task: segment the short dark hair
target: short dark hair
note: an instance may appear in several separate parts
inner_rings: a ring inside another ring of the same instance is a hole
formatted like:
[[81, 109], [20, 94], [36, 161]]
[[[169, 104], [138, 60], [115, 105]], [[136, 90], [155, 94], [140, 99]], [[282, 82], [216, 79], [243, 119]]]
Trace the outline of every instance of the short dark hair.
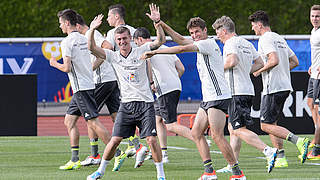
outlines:
[[121, 26], [117, 28], [116, 29], [114, 33], [115, 34], [121, 34], [125, 32], [127, 32], [130, 36], [130, 31], [127, 27]]
[[84, 25], [86, 25], [86, 23], [83, 17], [84, 16], [82, 16], [79, 14], [77, 14], [77, 23], [83, 26]]
[[206, 28], [206, 24], [204, 20], [199, 17], [196, 17], [192, 18], [188, 21], [187, 26], [188, 31], [190, 28], [199, 27], [203, 30], [204, 29]]
[[260, 22], [264, 25], [262, 26], [269, 26], [269, 18], [266, 12], [261, 10], [259, 10], [257, 11], [248, 17], [248, 20], [251, 22]]
[[116, 14], [115, 13], [119, 14], [119, 15], [123, 20], [125, 17], [125, 7], [121, 4], [117, 4], [109, 6], [109, 12], [111, 9], [112, 13]]
[[136, 38], [141, 37], [144, 39], [150, 39], [150, 33], [148, 29], [144, 27], [138, 27], [135, 32], [133, 36], [134, 39], [138, 39]]
[[66, 10], [59, 11], [57, 14], [58, 17], [63, 19], [69, 21], [72, 26], [75, 26], [77, 22], [77, 15], [76, 11], [75, 11], [71, 9], [64, 9]]
[[311, 8], [311, 10], [320, 10], [320, 5], [313, 5]]

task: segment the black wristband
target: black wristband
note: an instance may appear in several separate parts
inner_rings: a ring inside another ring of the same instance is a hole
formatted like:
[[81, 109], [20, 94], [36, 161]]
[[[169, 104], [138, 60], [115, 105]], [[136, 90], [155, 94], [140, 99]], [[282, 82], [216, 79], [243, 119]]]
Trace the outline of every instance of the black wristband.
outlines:
[[159, 23], [161, 20], [160, 18], [158, 21], [154, 21], [155, 24]]
[[153, 85], [154, 83], [154, 81], [150, 82], [150, 85]]

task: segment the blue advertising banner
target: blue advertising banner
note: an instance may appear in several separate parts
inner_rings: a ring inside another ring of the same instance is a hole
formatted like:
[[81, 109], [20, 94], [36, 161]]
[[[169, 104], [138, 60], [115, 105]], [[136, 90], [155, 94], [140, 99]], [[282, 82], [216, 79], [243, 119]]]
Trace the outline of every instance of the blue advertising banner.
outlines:
[[[0, 74], [37, 74], [38, 80], [38, 103], [43, 101], [50, 102], [54, 101], [59, 102], [69, 102], [72, 94], [69, 81], [66, 73], [64, 73], [54, 68], [50, 67], [49, 62], [50, 57], [52, 56], [62, 62], [61, 57], [60, 42], [25, 42], [21, 43], [0, 43]], [[201, 100], [201, 88], [196, 66], [196, 53], [183, 53], [178, 55], [185, 67], [185, 72], [181, 79], [183, 88], [180, 100]], [[296, 54], [299, 60], [300, 64], [294, 71], [307, 71], [310, 65], [310, 45], [309, 40], [305, 39], [301, 40], [286, 40]], [[171, 46], [177, 45], [171, 41], [167, 41], [166, 45]], [[250, 40], [255, 46], [257, 49], [257, 40]], [[217, 41], [221, 49], [223, 48], [223, 44]]]

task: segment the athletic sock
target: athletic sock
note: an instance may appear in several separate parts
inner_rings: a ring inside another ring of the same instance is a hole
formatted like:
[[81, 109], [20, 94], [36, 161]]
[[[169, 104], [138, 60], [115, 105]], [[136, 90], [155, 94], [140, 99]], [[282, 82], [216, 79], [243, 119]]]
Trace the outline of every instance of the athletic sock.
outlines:
[[232, 174], [235, 175], [241, 175], [242, 174], [238, 163], [235, 163], [237, 164], [231, 165]]
[[212, 173], [213, 171], [212, 163], [211, 159], [209, 159], [203, 162], [205, 169], [204, 171], [207, 173]]
[[104, 174], [106, 168], [109, 163], [109, 161], [108, 160], [104, 160], [103, 157], [99, 167], [97, 171], [101, 173], [102, 174]]
[[315, 144], [315, 145], [312, 150], [312, 155], [315, 156], [316, 156], [320, 155], [320, 144]]
[[163, 158], [166, 154], [167, 156], [168, 151], [167, 153], [167, 148], [161, 148], [162, 152], [162, 156]]
[[95, 139], [90, 139], [91, 154], [91, 156], [96, 157], [98, 156], [98, 138], [93, 138]]
[[165, 178], [164, 170], [163, 167], [163, 163], [161, 162], [157, 162], [153, 163], [155, 164], [157, 171], [157, 178], [161, 177]]
[[72, 154], [71, 161], [73, 162], [77, 162], [79, 159], [79, 146], [72, 146], [71, 149]]
[[297, 144], [297, 143], [299, 137], [290, 132], [287, 136], [286, 139], [286, 140], [292, 142], [293, 144]]
[[266, 157], [270, 157], [268, 156], [272, 155], [272, 150], [271, 152], [272, 148], [270, 146], [266, 146], [263, 151], [263, 152]]
[[117, 157], [121, 155], [121, 150], [118, 148], [117, 148], [115, 153], [115, 157]]
[[284, 158], [285, 157], [285, 153], [284, 149], [280, 149], [279, 151], [278, 149], [277, 158]]

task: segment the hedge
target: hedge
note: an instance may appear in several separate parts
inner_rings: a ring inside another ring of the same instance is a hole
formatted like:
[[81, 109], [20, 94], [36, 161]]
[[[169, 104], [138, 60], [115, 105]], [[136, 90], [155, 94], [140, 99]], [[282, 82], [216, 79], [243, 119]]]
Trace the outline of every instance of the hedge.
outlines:
[[[152, 23], [145, 14], [148, 10], [148, 3], [156, 2], [160, 7], [161, 15], [161, 19], [167, 23], [183, 35], [189, 35], [185, 27], [188, 20], [192, 17], [198, 16], [204, 19], [207, 23], [209, 35], [215, 34], [211, 26], [215, 19], [224, 15], [230, 16], [235, 21], [238, 34], [253, 34], [249, 21], [247, 20], [249, 15], [260, 9], [269, 13], [272, 30], [282, 34], [309, 34], [312, 28], [309, 18], [309, 8], [313, 5], [313, 1], [299, 0], [208, 0], [163, 0], [159, 1], [139, 0], [116, 0], [112, 1], [100, 0], [75, 0], [71, 1], [61, 0], [1, 0], [0, 5], [0, 37], [55, 37], [64, 36], [59, 28], [58, 19], [56, 15], [58, 11], [67, 8], [72, 8], [82, 15], [89, 24], [95, 15], [102, 13], [107, 16], [109, 5], [120, 3], [126, 7], [126, 23], [136, 27], [144, 26], [151, 30], [154, 34]], [[106, 21], [99, 30], [104, 33], [111, 28]]]

